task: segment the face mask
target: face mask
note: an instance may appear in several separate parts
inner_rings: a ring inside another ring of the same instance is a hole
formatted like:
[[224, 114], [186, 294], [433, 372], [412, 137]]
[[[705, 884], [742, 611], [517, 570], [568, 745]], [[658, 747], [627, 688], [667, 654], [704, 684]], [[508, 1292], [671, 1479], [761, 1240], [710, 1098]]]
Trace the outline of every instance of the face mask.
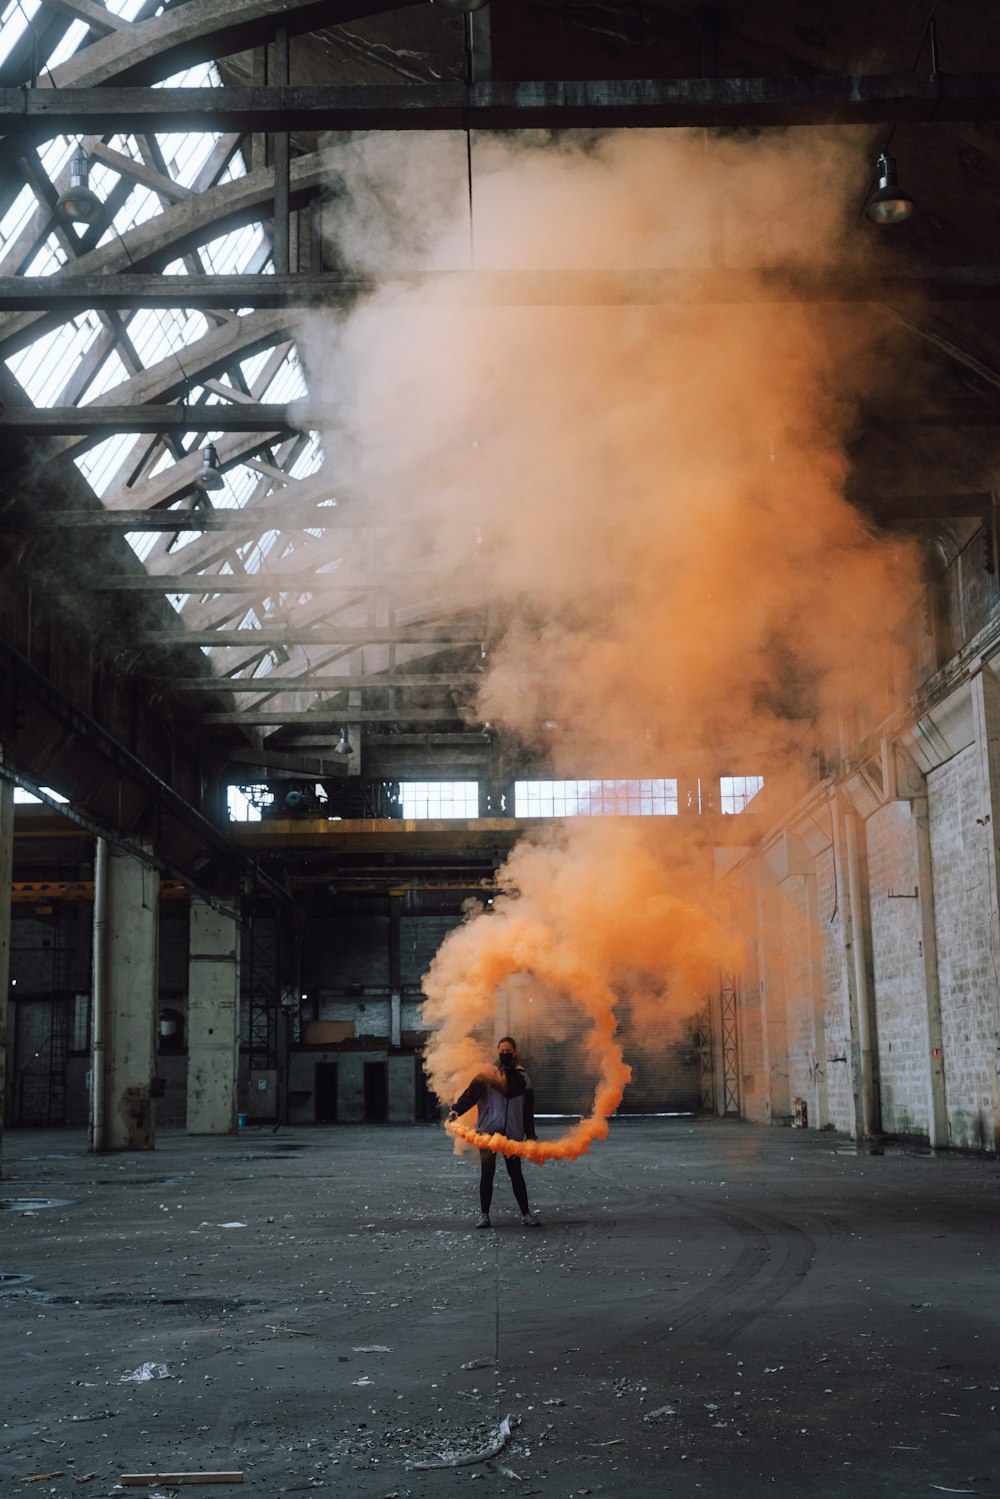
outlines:
[[515, 1059], [514, 1054], [503, 1052], [498, 1055], [499, 1066], [504, 1070], [511, 1070], [515, 1065]]

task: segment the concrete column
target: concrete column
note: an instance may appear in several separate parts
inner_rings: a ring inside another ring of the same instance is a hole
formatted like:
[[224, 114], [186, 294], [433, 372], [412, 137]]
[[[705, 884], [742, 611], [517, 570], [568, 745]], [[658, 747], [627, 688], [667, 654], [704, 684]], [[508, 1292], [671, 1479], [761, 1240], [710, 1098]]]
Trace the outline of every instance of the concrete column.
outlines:
[[815, 1128], [824, 1128], [829, 1118], [826, 1066], [825, 1018], [817, 886], [814, 857], [800, 838], [786, 829], [770, 847], [765, 855], [764, 866], [781, 887], [785, 899], [794, 901], [796, 891], [800, 892], [801, 926], [796, 918], [782, 941], [789, 976], [786, 985], [786, 1014], [790, 1000], [793, 1014], [800, 1023], [803, 1015], [808, 1014], [812, 1037], [811, 1095], [807, 1100], [810, 1124]]
[[877, 1034], [874, 1017], [871, 948], [867, 901], [868, 897], [863, 824], [854, 812], [846, 809], [838, 795], [833, 800], [835, 858], [844, 910], [842, 918], [847, 978], [853, 1088], [855, 1111], [855, 1139], [866, 1140], [879, 1133], [881, 1125], [878, 1092]]
[[237, 916], [224, 913], [193, 897], [190, 908], [187, 1031], [188, 1060], [187, 1077], [187, 1130], [189, 1134], [214, 1135], [233, 1133], [236, 1125], [239, 1036], [239, 974], [240, 928]]
[[12, 912], [11, 887], [13, 852], [13, 825], [14, 811], [12, 782], [0, 780], [0, 1175], [2, 1175], [2, 1150], [6, 1081], [9, 968]]
[[924, 969], [928, 1055], [927, 1063], [928, 1109], [928, 1138], [932, 1148], [945, 1147], [949, 1144], [949, 1132], [936, 925], [928, 802], [927, 796], [914, 798], [911, 804], [915, 823], [918, 861], [918, 888], [921, 929], [921, 947]]
[[389, 1038], [391, 1046], [398, 1048], [401, 1044], [401, 1002], [402, 980], [401, 947], [401, 920], [404, 898], [397, 895], [390, 895], [389, 908], [389, 978], [391, 995], [390, 1002], [390, 1033]]
[[95, 860], [95, 883], [90, 1145], [91, 1151], [148, 1150], [155, 1147], [155, 1107], [151, 1090], [154, 1075], [158, 1000], [158, 918], [159, 874], [150, 865], [99, 840]]
[[824, 1001], [817, 884], [814, 873], [803, 873], [801, 877], [806, 898], [809, 948], [808, 959], [809, 992], [813, 1037], [813, 1096], [811, 1101], [809, 1121], [814, 1128], [823, 1129], [829, 1122]]

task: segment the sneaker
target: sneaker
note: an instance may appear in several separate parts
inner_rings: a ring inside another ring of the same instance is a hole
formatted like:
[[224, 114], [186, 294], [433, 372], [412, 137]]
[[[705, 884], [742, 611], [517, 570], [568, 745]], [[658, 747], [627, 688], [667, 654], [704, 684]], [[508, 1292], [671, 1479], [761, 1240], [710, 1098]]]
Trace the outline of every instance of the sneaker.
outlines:
[[475, 1226], [480, 1229], [488, 1229], [491, 1225], [489, 1215], [484, 1213], [479, 1218]]
[[540, 1222], [538, 1218], [534, 1213], [529, 1211], [528, 1213], [522, 1215], [522, 1222], [524, 1226], [533, 1227], [541, 1227]]

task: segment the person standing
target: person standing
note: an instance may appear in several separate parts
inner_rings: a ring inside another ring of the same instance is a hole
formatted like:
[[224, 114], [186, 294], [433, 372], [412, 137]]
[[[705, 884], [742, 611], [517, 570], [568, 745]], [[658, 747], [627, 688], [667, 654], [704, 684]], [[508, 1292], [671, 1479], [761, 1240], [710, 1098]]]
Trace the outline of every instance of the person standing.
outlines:
[[[534, 1117], [534, 1095], [527, 1072], [517, 1059], [517, 1047], [514, 1038], [505, 1035], [498, 1043], [498, 1068], [500, 1079], [478, 1076], [461, 1095], [449, 1112], [448, 1119], [453, 1122], [474, 1105], [478, 1103], [477, 1132], [485, 1134], [500, 1134], [511, 1140], [536, 1140]], [[515, 1199], [526, 1227], [541, 1227], [538, 1218], [530, 1209], [520, 1157], [505, 1154], [504, 1159]], [[497, 1153], [481, 1148], [480, 1203], [482, 1213], [475, 1226], [485, 1230], [490, 1227], [490, 1212], [497, 1158]]]

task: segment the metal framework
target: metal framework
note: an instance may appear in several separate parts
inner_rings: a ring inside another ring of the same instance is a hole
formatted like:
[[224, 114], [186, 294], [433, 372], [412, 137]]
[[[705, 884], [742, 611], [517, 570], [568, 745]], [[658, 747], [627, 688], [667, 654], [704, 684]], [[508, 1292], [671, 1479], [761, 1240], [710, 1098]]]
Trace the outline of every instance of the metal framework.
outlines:
[[245, 961], [246, 979], [244, 990], [248, 1023], [248, 1060], [252, 1088], [254, 1074], [272, 1071], [277, 1065], [278, 1029], [281, 1006], [281, 952], [280, 917], [274, 909], [265, 913], [252, 909], [246, 923]]
[[[328, 411], [278, 378], [295, 364], [296, 309], [348, 309], [374, 289], [368, 277], [330, 270], [323, 258], [321, 212], [337, 154], [290, 141], [292, 131], [753, 127], [1000, 119], [1000, 74], [956, 72], [874, 76], [804, 73], [800, 76], [495, 81], [489, 77], [489, 12], [462, 21], [433, 6], [423, 14], [442, 52], [425, 83], [291, 84], [288, 38], [421, 6], [423, 0], [192, 0], [160, 11], [148, 0], [130, 21], [86, 0], [56, 0], [6, 58], [0, 114], [0, 216], [27, 187], [34, 209], [0, 251], [0, 366], [72, 325], [91, 341], [61, 390], [44, 392], [36, 410], [2, 395], [0, 430], [44, 441], [39, 470], [52, 482], [32, 487], [28, 534], [58, 529], [105, 558], [125, 537], [142, 565], [109, 568], [89, 586], [108, 595], [145, 592], [141, 624], [129, 633], [130, 649], [155, 651], [172, 679], [184, 678], [174, 647], [206, 648], [236, 706], [201, 716], [219, 739], [260, 741], [260, 731], [287, 725], [299, 743], [322, 742], [324, 724], [389, 724], [398, 730], [466, 716], [461, 700], [437, 709], [418, 694], [440, 687], [467, 693], [486, 627], [468, 616], [468, 598], [414, 595], [394, 614], [371, 578], [380, 527], [392, 524], [405, 552], [407, 521], [380, 513], [377, 499], [335, 492], [335, 481], [317, 476]], [[993, 301], [1000, 290], [1000, 264], [897, 268], [870, 273], [776, 275], [725, 269], [511, 273], [466, 271], [396, 278], [394, 291], [418, 290], [422, 305], [518, 307], [791, 302], [876, 303], [899, 319], [929, 304]], [[46, 152], [60, 135], [79, 137], [113, 186], [101, 188], [116, 234], [102, 244], [98, 226], [76, 237], [53, 211], [69, 163]], [[230, 494], [214, 503], [193, 491], [201, 439], [211, 431]], [[141, 346], [142, 319], [163, 314], [180, 333], [147, 364]], [[196, 173], [183, 175], [164, 143], [182, 131], [197, 134], [205, 149]], [[234, 58], [224, 86], [188, 87], [177, 70]], [[910, 420], [995, 424], [998, 412], [970, 402], [960, 410], [909, 415]], [[260, 244], [244, 258], [216, 263], [210, 245], [255, 227]], [[87, 42], [49, 71], [42, 68], [76, 18], [90, 28]], [[76, 464], [91, 480], [98, 502], [90, 509], [60, 478]], [[157, 210], [115, 218], [140, 193], [149, 194]], [[203, 678], [184, 687], [206, 703], [217, 683]], [[259, 48], [250, 85], [240, 83], [243, 54]], [[122, 446], [97, 459], [102, 438]], [[398, 671], [397, 646], [414, 672]]]
[[723, 1117], [740, 1117], [739, 1041], [738, 1030], [739, 1000], [739, 981], [735, 970], [727, 969], [722, 971], [720, 978], [722, 1075], [723, 1087]]

